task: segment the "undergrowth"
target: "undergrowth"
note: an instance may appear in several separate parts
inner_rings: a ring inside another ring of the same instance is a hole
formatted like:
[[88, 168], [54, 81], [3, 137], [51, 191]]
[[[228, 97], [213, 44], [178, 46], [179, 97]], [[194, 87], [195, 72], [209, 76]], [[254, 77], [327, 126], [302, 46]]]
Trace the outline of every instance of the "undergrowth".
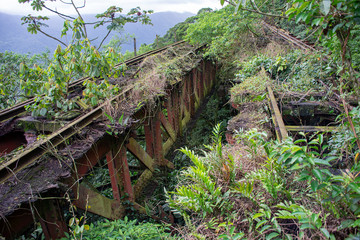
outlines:
[[[289, 138], [285, 142], [268, 141], [266, 134], [255, 129], [247, 131], [239, 131], [236, 137], [238, 144], [232, 147], [240, 150], [228, 152], [221, 142], [220, 126], [218, 124], [214, 129], [211, 143], [201, 156], [186, 148], [180, 150], [191, 159], [193, 165], [182, 171], [183, 180], [174, 191], [168, 192], [168, 203], [186, 219], [186, 227], [178, 230], [184, 239], [330, 239], [354, 239], [359, 236], [360, 224], [360, 190], [360, 165], [357, 161], [350, 167], [348, 173], [335, 174], [331, 163], [340, 156], [329, 154], [329, 147], [324, 141], [323, 134], [316, 134], [296, 140]], [[255, 167], [248, 167], [255, 162]]]

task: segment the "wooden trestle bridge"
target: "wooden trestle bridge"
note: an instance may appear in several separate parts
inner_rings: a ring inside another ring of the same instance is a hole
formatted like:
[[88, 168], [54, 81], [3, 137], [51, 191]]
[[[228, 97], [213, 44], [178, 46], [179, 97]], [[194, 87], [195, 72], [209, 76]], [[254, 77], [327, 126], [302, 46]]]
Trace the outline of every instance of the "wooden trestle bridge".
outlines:
[[[104, 103], [92, 109], [84, 107], [80, 116], [65, 122], [47, 121], [36, 119], [29, 119], [24, 107], [32, 103], [32, 99], [0, 112], [0, 150], [3, 160], [0, 167], [0, 234], [10, 240], [20, 234], [36, 221], [40, 222], [44, 233], [47, 239], [55, 239], [63, 236], [68, 230], [63, 213], [65, 198], [77, 207], [110, 219], [119, 219], [127, 213], [123, 201], [130, 202], [135, 209], [141, 212], [145, 209], [137, 201], [153, 175], [154, 171], [157, 167], [166, 167], [173, 168], [173, 163], [164, 158], [176, 140], [183, 132], [185, 127], [215, 83], [216, 65], [201, 58], [194, 67], [183, 74], [181, 80], [167, 84], [164, 94], [154, 100], [155, 104], [144, 104], [137, 108], [132, 115], [128, 116], [129, 122], [116, 136], [106, 133], [104, 112], [110, 103]], [[86, 175], [105, 157], [110, 177], [113, 199], [105, 197], [85, 180]], [[176, 48], [187, 43], [179, 42], [170, 46], [141, 55], [125, 62], [127, 66], [138, 68], [147, 57], [160, 54], [170, 48]], [[33, 132], [48, 134], [44, 137], [30, 144], [26, 143], [24, 126], [31, 126]], [[126, 90], [109, 101], [114, 104], [120, 105], [127, 100], [132, 91]], [[73, 91], [81, 89], [85, 78], [73, 82], [70, 87]], [[130, 165], [128, 161], [129, 153], [137, 159], [136, 166]], [[140, 174], [134, 179], [133, 168]], [[25, 148], [20, 151], [12, 151], [22, 146]], [[193, 52], [200, 50], [192, 47]], [[143, 133], [140, 137], [139, 128]]]

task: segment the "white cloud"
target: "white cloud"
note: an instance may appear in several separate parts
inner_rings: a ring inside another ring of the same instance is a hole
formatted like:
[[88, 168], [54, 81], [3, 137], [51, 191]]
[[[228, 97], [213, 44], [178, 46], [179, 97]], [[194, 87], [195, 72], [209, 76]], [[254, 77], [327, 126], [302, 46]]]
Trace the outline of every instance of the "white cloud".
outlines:
[[[198, 10], [205, 7], [210, 7], [214, 9], [221, 8], [220, 0], [141, 0], [137, 1], [119, 0], [87, 0], [85, 8], [80, 9], [81, 13], [86, 14], [90, 14], [103, 12], [110, 6], [114, 5], [123, 8], [125, 13], [131, 9], [131, 8], [139, 6], [145, 10], [153, 10], [156, 12], [168, 11], [183, 12], [188, 12], [197, 13]], [[39, 15], [40, 14], [45, 15], [51, 13], [47, 12], [40, 13], [33, 11], [29, 3], [23, 4], [19, 4], [17, 0], [0, 0], [0, 12], [11, 14], [25, 15], [30, 13]], [[57, 1], [46, 1], [46, 4], [52, 8], [64, 13], [69, 14], [75, 14], [71, 5], [62, 4], [59, 0]], [[83, 0], [73, 0], [79, 6], [83, 5]]]

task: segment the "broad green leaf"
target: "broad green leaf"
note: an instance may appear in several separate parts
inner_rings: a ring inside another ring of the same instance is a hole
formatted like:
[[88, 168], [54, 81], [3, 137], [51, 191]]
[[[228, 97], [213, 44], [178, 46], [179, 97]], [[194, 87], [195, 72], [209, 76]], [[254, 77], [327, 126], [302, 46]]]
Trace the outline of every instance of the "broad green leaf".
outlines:
[[253, 220], [257, 218], [261, 217], [265, 214], [261, 213], [256, 213], [252, 218]]
[[349, 186], [349, 188], [356, 192], [360, 194], [360, 190], [359, 186], [356, 186], [358, 185], [354, 183], [350, 183]]
[[270, 234], [266, 236], [266, 240], [270, 240], [280, 235], [278, 234], [280, 233], [274, 232], [270, 233]]
[[311, 188], [313, 192], [316, 192], [318, 187], [318, 182], [316, 180], [312, 180], [311, 183]]
[[47, 110], [46, 108], [42, 108], [40, 111], [40, 115], [42, 116], [46, 116]]
[[325, 228], [321, 228], [320, 230], [322, 233], [326, 238], [330, 238], [330, 235], [327, 229]]
[[263, 226], [261, 230], [258, 232], [262, 233], [266, 230], [272, 227], [270, 226], [272, 225], [266, 225], [264, 226]]
[[96, 97], [92, 97], [91, 100], [91, 102], [92, 106], [96, 106], [97, 105], [97, 101]]
[[261, 221], [257, 223], [256, 228], [257, 229], [267, 222], [267, 220], [261, 220]]
[[342, 221], [340, 227], [339, 225], [338, 230], [340, 230], [350, 227], [354, 222], [355, 221], [351, 219], [347, 219], [347, 220]]
[[313, 169], [312, 172], [316, 178], [320, 181], [322, 181], [322, 175], [320, 171], [320, 170], [317, 169]]
[[323, 6], [324, 14], [327, 15], [330, 11], [331, 4], [331, 0], [323, 0]]

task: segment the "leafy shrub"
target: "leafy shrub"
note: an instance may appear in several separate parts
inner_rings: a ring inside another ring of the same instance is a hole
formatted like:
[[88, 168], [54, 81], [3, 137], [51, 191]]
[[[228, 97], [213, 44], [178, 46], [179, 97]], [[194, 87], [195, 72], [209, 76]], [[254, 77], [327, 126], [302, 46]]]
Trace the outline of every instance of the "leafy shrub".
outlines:
[[129, 220], [126, 216], [123, 220], [119, 220], [111, 221], [106, 220], [103, 222], [99, 222], [95, 224], [90, 224], [89, 230], [83, 231], [82, 239], [92, 240], [95, 239], [116, 239], [131, 240], [160, 239], [172, 239], [169, 233], [165, 232], [170, 229], [159, 224], [147, 223], [139, 223], [135, 220]]
[[271, 79], [281, 84], [284, 89], [292, 91], [306, 91], [310, 88], [317, 89], [321, 87], [317, 79], [324, 79], [324, 76], [332, 73], [325, 69], [328, 67], [326, 61], [323, 63], [319, 60], [323, 58], [319, 55], [314, 55], [304, 54], [299, 51], [294, 51], [283, 56], [280, 55], [274, 58], [270, 58], [261, 54], [254, 56], [247, 61], [242, 62], [237, 66], [241, 69], [236, 74], [236, 81], [244, 82], [246, 79], [254, 77], [263, 67]]
[[201, 157], [196, 154], [192, 151], [186, 148], [181, 149], [180, 151], [187, 155], [194, 164], [182, 172], [182, 176], [186, 178], [188, 184], [177, 187], [175, 191], [169, 193], [174, 195], [173, 197], [169, 196], [168, 199], [170, 206], [180, 211], [183, 215], [187, 215], [186, 211], [197, 213], [204, 218], [215, 215], [222, 214], [233, 207], [227, 201], [230, 195], [230, 191], [223, 190], [219, 179], [223, 180], [226, 182], [232, 182], [234, 177], [234, 166], [232, 158], [226, 159], [222, 156], [222, 150], [220, 126], [219, 124], [214, 128], [213, 135], [213, 144], [206, 147], [211, 150], [208, 152], [204, 152], [205, 156]]
[[[329, 146], [325, 144], [323, 135], [319, 134], [309, 135], [297, 140], [289, 138], [282, 142], [268, 141], [266, 134], [253, 129], [247, 132], [239, 132], [236, 137], [255, 162], [257, 158], [262, 161], [255, 170], [237, 174], [241, 169], [234, 168], [242, 161], [241, 156], [237, 156], [225, 158], [225, 153], [218, 134], [219, 130], [215, 128], [213, 132], [213, 138], [212, 145], [208, 146], [211, 152], [205, 152], [203, 158], [186, 149], [181, 149], [195, 164], [184, 171], [183, 175], [187, 180], [172, 193], [173, 197], [168, 199], [169, 204], [189, 220], [191, 215], [195, 222], [197, 218], [205, 218], [209, 221], [206, 226], [208, 231], [212, 230], [220, 234], [223, 239], [230, 239], [236, 232], [230, 230], [236, 230], [239, 237], [245, 236], [250, 238], [283, 239], [307, 238], [334, 239], [339, 236], [359, 234], [360, 194], [360, 164], [354, 164], [347, 174], [336, 174], [331, 170], [332, 162], [339, 156], [329, 154]], [[202, 226], [192, 227], [188, 223], [192, 236], [203, 236], [198, 230]], [[225, 173], [228, 168], [231, 176], [224, 185]], [[214, 221], [214, 217], [225, 222]], [[264, 162], [262, 154], [266, 155]], [[236, 180], [235, 176], [242, 176]]]

